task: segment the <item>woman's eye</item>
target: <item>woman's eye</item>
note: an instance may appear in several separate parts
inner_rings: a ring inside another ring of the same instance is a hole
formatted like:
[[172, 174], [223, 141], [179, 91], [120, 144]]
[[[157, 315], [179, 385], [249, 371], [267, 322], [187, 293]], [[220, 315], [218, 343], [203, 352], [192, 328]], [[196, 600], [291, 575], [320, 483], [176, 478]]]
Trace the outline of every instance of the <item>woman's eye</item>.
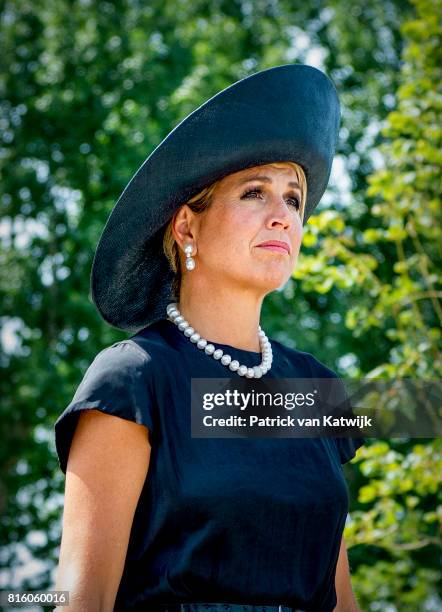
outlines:
[[262, 192], [262, 190], [258, 188], [254, 189], [252, 189], [245, 192], [242, 196], [243, 197], [248, 197], [253, 194], [261, 194]]
[[[255, 188], [247, 191], [240, 197], [242, 198], [255, 197], [258, 195], [262, 195], [262, 192], [263, 193], [261, 188]], [[295, 206], [296, 210], [300, 210], [300, 199], [294, 196], [288, 198], [287, 201], [290, 205]]]
[[300, 206], [300, 202], [298, 198], [294, 197], [290, 197], [289, 199], [288, 197], [288, 202], [295, 206], [299, 211]]

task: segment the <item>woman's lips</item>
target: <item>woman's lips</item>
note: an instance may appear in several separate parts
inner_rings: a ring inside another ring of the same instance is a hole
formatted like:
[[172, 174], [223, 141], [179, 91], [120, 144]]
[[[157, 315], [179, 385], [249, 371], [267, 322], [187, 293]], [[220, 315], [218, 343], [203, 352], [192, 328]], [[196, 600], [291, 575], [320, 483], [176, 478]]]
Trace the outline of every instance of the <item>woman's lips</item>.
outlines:
[[265, 243], [258, 245], [256, 245], [260, 248], [262, 248], [273, 251], [286, 254], [289, 254], [289, 249], [288, 245], [284, 245], [283, 243], [279, 243], [268, 242], [270, 243]]

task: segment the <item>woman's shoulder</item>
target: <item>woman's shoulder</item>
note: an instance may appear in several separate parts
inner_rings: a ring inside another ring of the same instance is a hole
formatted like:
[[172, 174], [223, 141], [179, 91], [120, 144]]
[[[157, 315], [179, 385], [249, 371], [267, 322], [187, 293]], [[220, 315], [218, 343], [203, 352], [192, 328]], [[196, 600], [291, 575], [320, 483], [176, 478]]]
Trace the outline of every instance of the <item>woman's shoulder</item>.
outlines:
[[91, 365], [102, 370], [110, 371], [115, 370], [121, 372], [125, 370], [142, 370], [149, 371], [159, 366], [164, 359], [170, 358], [171, 353], [174, 349], [167, 341], [160, 332], [157, 326], [152, 325], [134, 334], [128, 338], [117, 341], [101, 349], [95, 356]]
[[337, 373], [314, 355], [310, 352], [290, 347], [283, 343], [274, 339], [271, 339], [271, 344], [278, 349], [289, 362], [293, 366], [298, 370], [306, 373], [306, 377], [329, 378], [334, 378], [338, 377]]
[[162, 379], [157, 373], [164, 370], [164, 359], [160, 363], [159, 355], [165, 353], [165, 344], [152, 330], [145, 334], [136, 334], [129, 338], [117, 341], [100, 350], [87, 368], [71, 400], [54, 424], [56, 448], [62, 472], [66, 473], [67, 460], [71, 443], [80, 413], [85, 410], [96, 410], [146, 426], [151, 433], [157, 431], [159, 418], [156, 411], [155, 392], [157, 381]]

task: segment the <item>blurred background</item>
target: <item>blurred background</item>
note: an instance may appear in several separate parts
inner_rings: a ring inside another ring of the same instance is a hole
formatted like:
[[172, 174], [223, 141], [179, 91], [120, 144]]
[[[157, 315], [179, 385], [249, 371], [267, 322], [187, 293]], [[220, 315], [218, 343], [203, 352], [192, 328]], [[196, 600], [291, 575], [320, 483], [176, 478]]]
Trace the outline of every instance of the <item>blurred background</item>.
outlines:
[[[442, 0], [254, 0], [56, 0], [0, 1], [1, 32], [0, 107], [0, 297], [1, 435], [0, 458], [0, 587], [34, 590], [52, 587], [60, 540], [64, 482], [54, 449], [53, 424], [70, 400], [85, 371], [99, 350], [127, 335], [103, 323], [89, 297], [89, 277], [94, 250], [107, 217], [126, 184], [151, 151], [182, 118], [214, 93], [252, 72], [283, 63], [304, 62], [327, 72], [337, 87], [343, 108], [340, 140], [328, 190], [306, 227], [299, 262], [288, 285], [266, 297], [261, 324], [268, 334], [290, 346], [311, 352], [343, 377], [441, 378], [441, 248], [440, 215]], [[354, 588], [362, 610], [401, 611], [441, 610], [440, 581], [442, 502], [440, 492], [442, 465], [441, 439], [371, 439], [345, 468], [352, 504], [345, 531]]]

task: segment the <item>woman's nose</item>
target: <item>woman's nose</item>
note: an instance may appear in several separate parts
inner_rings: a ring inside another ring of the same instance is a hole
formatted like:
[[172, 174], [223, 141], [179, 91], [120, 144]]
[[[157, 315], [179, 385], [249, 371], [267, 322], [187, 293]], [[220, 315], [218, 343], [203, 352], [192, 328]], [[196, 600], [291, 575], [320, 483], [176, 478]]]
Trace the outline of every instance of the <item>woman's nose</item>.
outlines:
[[291, 214], [290, 210], [288, 205], [282, 196], [277, 196], [272, 199], [271, 212], [269, 218], [269, 226], [272, 227], [276, 224], [277, 225], [282, 225], [287, 230], [290, 226], [292, 221]]

